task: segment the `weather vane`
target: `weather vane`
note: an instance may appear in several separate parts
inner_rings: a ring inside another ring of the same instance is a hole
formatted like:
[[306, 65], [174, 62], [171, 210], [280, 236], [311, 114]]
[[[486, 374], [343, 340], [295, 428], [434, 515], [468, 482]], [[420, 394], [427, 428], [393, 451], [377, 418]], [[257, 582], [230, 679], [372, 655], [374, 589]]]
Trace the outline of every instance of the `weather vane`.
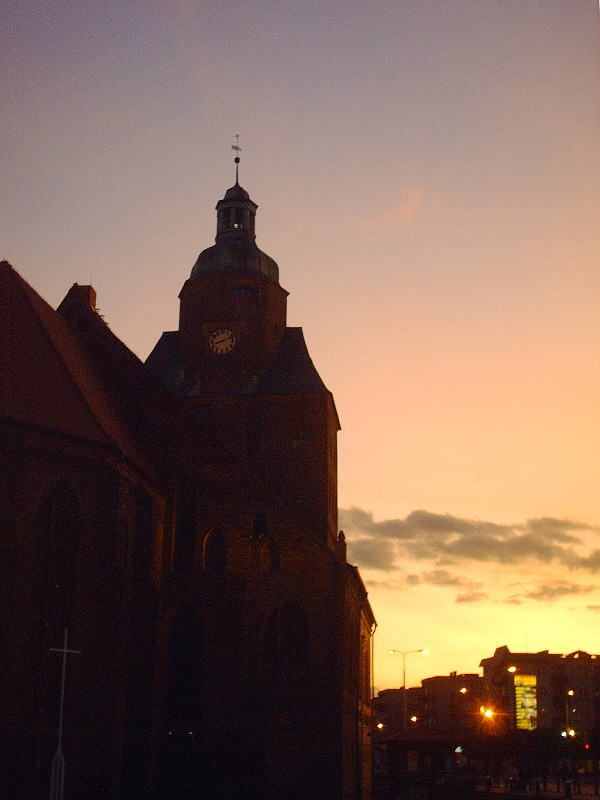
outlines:
[[[239, 145], [239, 134], [235, 134], [236, 141], [235, 145], [231, 145], [231, 149], [235, 150], [237, 153], [241, 152], [241, 148]], [[238, 182], [238, 171], [240, 158], [237, 154], [234, 160], [236, 165], [236, 185]]]

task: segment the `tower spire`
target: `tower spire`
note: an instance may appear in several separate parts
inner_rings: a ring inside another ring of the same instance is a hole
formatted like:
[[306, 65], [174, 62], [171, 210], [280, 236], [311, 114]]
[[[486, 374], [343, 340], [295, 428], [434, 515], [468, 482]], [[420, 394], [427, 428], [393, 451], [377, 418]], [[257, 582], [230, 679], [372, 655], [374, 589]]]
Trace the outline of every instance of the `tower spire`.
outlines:
[[[238, 153], [241, 152], [241, 148], [239, 145], [239, 134], [235, 134], [236, 141], [235, 145], [232, 145], [231, 148]], [[239, 185], [238, 176], [238, 171], [239, 167], [240, 159], [239, 155], [236, 155], [235, 159], [234, 159], [236, 167], [236, 185]]]

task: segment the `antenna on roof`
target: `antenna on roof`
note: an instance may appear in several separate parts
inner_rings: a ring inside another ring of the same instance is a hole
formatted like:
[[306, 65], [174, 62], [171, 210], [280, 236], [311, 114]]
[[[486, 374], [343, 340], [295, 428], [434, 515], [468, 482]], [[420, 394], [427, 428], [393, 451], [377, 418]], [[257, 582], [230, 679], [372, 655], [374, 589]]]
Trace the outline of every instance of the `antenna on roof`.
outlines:
[[[231, 149], [235, 150], [237, 153], [241, 152], [241, 148], [239, 145], [239, 134], [235, 134], [236, 141], [235, 145], [231, 145]], [[238, 156], [237, 154], [234, 160], [236, 165], [236, 186], [238, 183], [238, 171], [240, 160], [239, 154]]]

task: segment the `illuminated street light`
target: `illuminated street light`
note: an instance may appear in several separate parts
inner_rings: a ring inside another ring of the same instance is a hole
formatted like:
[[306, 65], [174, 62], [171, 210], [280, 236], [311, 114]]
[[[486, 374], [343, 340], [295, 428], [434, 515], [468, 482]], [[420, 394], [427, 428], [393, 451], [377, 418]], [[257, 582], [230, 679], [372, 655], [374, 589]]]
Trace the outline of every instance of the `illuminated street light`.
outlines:
[[510, 666], [507, 671], [512, 673], [516, 672], [516, 667], [514, 666]]
[[[571, 732], [570, 724], [569, 705], [569, 697], [573, 697], [575, 691], [571, 690], [567, 690], [567, 696], [565, 699], [565, 716], [566, 728], [568, 732], [569, 730], [569, 735], [574, 735]], [[572, 710], [575, 711], [575, 709]]]
[[406, 656], [411, 653], [415, 653], [428, 654], [428, 649], [421, 649], [405, 651], [401, 651], [389, 648], [388, 653], [393, 654], [399, 654], [402, 656], [403, 672], [403, 723], [402, 727], [403, 731], [407, 731], [407, 698], [406, 675]]

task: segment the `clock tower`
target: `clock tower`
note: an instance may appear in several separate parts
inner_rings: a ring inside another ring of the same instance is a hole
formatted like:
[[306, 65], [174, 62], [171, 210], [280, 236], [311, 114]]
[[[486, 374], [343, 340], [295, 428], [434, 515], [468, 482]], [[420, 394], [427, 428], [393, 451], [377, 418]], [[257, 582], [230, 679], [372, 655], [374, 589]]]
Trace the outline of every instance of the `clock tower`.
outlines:
[[236, 166], [236, 181], [217, 204], [217, 226], [215, 243], [200, 253], [181, 291], [179, 331], [165, 332], [145, 363], [170, 389], [199, 409], [213, 432], [218, 432], [233, 453], [264, 478], [272, 490], [308, 524], [317, 538], [332, 548], [337, 547], [337, 433], [340, 427], [333, 397], [321, 379], [309, 356], [301, 328], [286, 327], [287, 292], [280, 284], [277, 263], [257, 247], [255, 240], [256, 205], [239, 183]]
[[286, 292], [279, 284], [279, 271], [275, 261], [259, 249], [255, 242], [255, 217], [257, 206], [238, 182], [236, 177], [236, 183], [217, 204], [217, 230], [215, 244], [201, 252], [180, 294], [181, 389], [188, 394], [211, 392], [250, 392], [257, 383], [261, 375], [274, 358], [286, 326]]
[[0, 263], [0, 295], [5, 312], [0, 319], [0, 382], [0, 449], [8, 454], [0, 475], [0, 540], [3, 544], [0, 632], [3, 698], [0, 714], [6, 753], [19, 752], [18, 764], [0, 760], [0, 796], [33, 800], [48, 790], [55, 733], [55, 662], [49, 651], [68, 624], [70, 642], [83, 653], [68, 685], [75, 713], [68, 727], [79, 750], [78, 767], [69, 773], [73, 795], [93, 800], [214, 800], [371, 800], [371, 753], [370, 642], [375, 622], [358, 570], [347, 562], [345, 539], [338, 531], [336, 441], [339, 424], [334, 401], [312, 362], [300, 327], [286, 327], [286, 291], [280, 286], [277, 264], [255, 246], [256, 207], [237, 179], [217, 205], [216, 243], [201, 252], [181, 290], [180, 328], [164, 332], [144, 364], [113, 333], [96, 310], [94, 289], [75, 284], [55, 312], [6, 262]]

